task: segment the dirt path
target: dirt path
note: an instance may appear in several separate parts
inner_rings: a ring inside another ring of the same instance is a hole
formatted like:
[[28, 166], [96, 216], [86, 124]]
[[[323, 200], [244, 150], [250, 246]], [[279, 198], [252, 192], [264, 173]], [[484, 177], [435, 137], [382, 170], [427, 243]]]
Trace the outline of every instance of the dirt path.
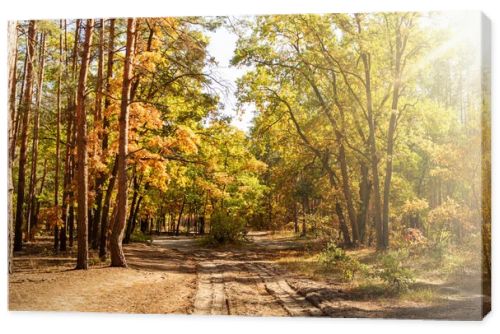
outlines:
[[192, 309], [192, 302], [196, 281], [195, 262], [174, 251], [135, 243], [124, 248], [130, 268], [113, 268], [99, 264], [86, 271], [73, 270], [75, 259], [70, 256], [41, 255], [37, 256], [23, 255], [16, 256], [14, 260], [14, 273], [9, 276], [9, 309], [19, 311], [32, 311], [36, 310], [53, 311], [112, 312], [129, 313], [190, 313]]
[[200, 248], [193, 239], [176, 239], [167, 237], [155, 239], [155, 245], [168, 249], [172, 249], [193, 257], [197, 264], [197, 286], [194, 298], [193, 309], [194, 314], [228, 315], [233, 314], [239, 315], [282, 316], [319, 316], [323, 315], [320, 309], [314, 306], [298, 293], [281, 277], [267, 268], [269, 260], [266, 255], [252, 250], [238, 251], [231, 250], [217, 251]]
[[323, 316], [321, 309], [314, 305], [290, 286], [285, 278], [269, 268], [273, 259], [273, 252], [279, 250], [288, 250], [300, 247], [297, 242], [270, 240], [266, 233], [255, 233], [249, 236], [254, 244], [253, 249], [216, 251], [198, 247], [194, 239], [157, 238], [155, 244], [168, 249], [174, 249], [183, 253], [193, 255], [197, 263], [198, 284], [194, 300], [193, 314], [227, 314], [273, 316]]
[[479, 319], [481, 298], [449, 299], [438, 305], [390, 300], [367, 299], [334, 282], [323, 282], [312, 280], [279, 268], [275, 261], [288, 251], [300, 251], [303, 245], [300, 241], [276, 238], [260, 232], [250, 236], [253, 242], [245, 247], [226, 249], [207, 249], [200, 246], [197, 240], [191, 237], [156, 237], [152, 245], [138, 244], [124, 246], [129, 268], [110, 268], [104, 264], [97, 263], [88, 271], [73, 271], [75, 260], [72, 253], [52, 255], [50, 243], [41, 242], [29, 247], [24, 253], [16, 254], [14, 261], [15, 273], [9, 276], [9, 306], [11, 310], [40, 310], [135, 313], [171, 313], [215, 315], [364, 317], [470, 319]]
[[266, 253], [253, 250], [211, 250], [200, 247], [195, 239], [184, 237], [157, 237], [152, 245], [136, 244], [124, 246], [129, 268], [111, 268], [97, 263], [88, 271], [73, 271], [74, 257], [70, 254], [56, 256], [50, 253], [50, 244], [36, 243], [37, 248], [15, 256], [15, 273], [10, 276], [9, 287], [9, 304], [11, 310], [38, 310], [139, 313], [185, 313], [218, 315], [281, 316], [319, 316], [324, 314], [291, 287], [284, 278], [269, 269], [273, 248], [270, 244]]

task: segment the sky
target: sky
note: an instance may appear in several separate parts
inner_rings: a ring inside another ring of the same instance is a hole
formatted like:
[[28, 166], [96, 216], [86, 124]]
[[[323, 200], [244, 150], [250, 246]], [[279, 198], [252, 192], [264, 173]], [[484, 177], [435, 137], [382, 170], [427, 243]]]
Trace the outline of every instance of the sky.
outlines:
[[247, 69], [233, 67], [229, 64], [236, 46], [237, 36], [222, 27], [213, 32], [209, 32], [210, 42], [208, 46], [208, 50], [211, 56], [215, 58], [218, 63], [217, 73], [220, 78], [228, 84], [228, 89], [227, 94], [220, 94], [221, 101], [224, 105], [223, 114], [232, 117], [232, 125], [233, 125], [246, 132], [250, 129], [254, 115], [252, 111], [246, 109], [243, 113], [239, 114], [236, 109], [237, 100], [235, 96], [236, 88], [236, 80], [244, 74]]

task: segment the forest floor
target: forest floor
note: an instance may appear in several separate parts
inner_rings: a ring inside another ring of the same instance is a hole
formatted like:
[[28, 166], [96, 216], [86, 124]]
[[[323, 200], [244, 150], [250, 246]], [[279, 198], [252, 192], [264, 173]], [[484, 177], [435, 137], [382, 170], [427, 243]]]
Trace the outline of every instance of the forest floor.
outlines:
[[129, 268], [112, 268], [91, 256], [91, 269], [86, 271], [74, 271], [75, 259], [72, 253], [53, 255], [48, 238], [28, 245], [14, 257], [14, 273], [9, 276], [9, 309], [17, 311], [82, 311], [91, 312], [204, 314], [262, 316], [300, 316], [412, 318], [455, 319], [480, 320], [482, 297], [478, 289], [460, 289], [441, 282], [419, 282], [438, 292], [431, 298], [416, 299], [382, 295], [375, 297], [351, 284], [303, 274], [286, 263], [282, 259], [298, 256], [305, 253], [309, 242], [286, 236], [278, 236], [267, 233], [252, 233], [249, 238], [250, 242], [240, 246], [211, 249], [203, 247], [196, 237], [156, 236], [151, 244], [136, 243], [124, 246]]

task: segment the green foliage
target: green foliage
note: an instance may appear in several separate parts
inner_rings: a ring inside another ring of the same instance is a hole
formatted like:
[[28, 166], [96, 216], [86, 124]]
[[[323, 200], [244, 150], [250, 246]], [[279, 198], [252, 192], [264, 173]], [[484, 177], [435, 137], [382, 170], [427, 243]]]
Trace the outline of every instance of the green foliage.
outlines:
[[213, 212], [210, 219], [210, 233], [206, 237], [206, 243], [213, 245], [222, 245], [230, 243], [238, 243], [245, 240], [246, 232], [245, 226], [246, 226], [244, 219], [234, 214], [230, 214], [225, 210], [220, 209]]
[[362, 274], [367, 273], [367, 267], [356, 259], [349, 256], [343, 249], [339, 247], [333, 242], [329, 242], [324, 250], [320, 253], [319, 257], [319, 261], [326, 270], [331, 271], [337, 271], [341, 273], [342, 277], [345, 281], [350, 281], [354, 279], [356, 273], [360, 273]]
[[145, 234], [141, 231], [139, 229], [135, 229], [132, 234], [130, 238], [130, 239], [132, 242], [145, 243], [150, 243], [152, 240], [151, 236]]
[[381, 279], [387, 286], [391, 290], [397, 293], [408, 290], [411, 284], [414, 283], [414, 273], [403, 265], [404, 261], [408, 258], [408, 253], [404, 251], [401, 250], [397, 251], [390, 251], [379, 256], [378, 262], [380, 263], [380, 268], [374, 274]]

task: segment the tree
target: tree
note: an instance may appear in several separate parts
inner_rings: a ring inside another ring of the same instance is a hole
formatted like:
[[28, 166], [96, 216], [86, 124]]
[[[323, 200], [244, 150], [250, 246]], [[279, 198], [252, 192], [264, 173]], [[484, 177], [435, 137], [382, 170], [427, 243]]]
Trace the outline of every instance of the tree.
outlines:
[[[9, 91], [11, 92], [9, 100], [9, 111], [12, 117], [15, 113], [16, 107], [16, 90], [17, 82], [16, 78], [17, 48], [17, 21], [8, 21], [8, 58], [9, 80]], [[8, 260], [8, 272], [12, 273], [13, 269], [12, 265], [13, 255], [14, 227], [13, 204], [13, 198], [14, 188], [11, 173], [12, 173], [13, 157], [9, 155], [8, 161], [9, 165], [8, 170]], [[9, 129], [10, 131], [13, 125], [11, 121], [9, 123]]]
[[[94, 219], [100, 218], [100, 229], [99, 252], [99, 256], [102, 258], [106, 256], [107, 246], [106, 248], [109, 212], [111, 197], [114, 188], [117, 171], [117, 158], [115, 158], [113, 162], [112, 174], [107, 187], [101, 212], [99, 212], [99, 207], [101, 204], [99, 200], [99, 194], [97, 197], [97, 211]], [[115, 23], [115, 19], [110, 19], [109, 22], [108, 45], [107, 54], [107, 65], [105, 85], [106, 94], [104, 100], [104, 109], [107, 110], [111, 103], [109, 97], [111, 93], [111, 85], [110, 81], [113, 77], [114, 53]], [[101, 148], [103, 155], [107, 153], [108, 149], [108, 136], [109, 120], [108, 116], [103, 115], [102, 120], [102, 141]], [[103, 172], [103, 177], [99, 176], [98, 182], [102, 182], [104, 184], [106, 175]]]
[[[58, 59], [57, 80], [57, 93], [56, 136], [56, 161], [55, 165], [54, 186], [54, 205], [59, 218], [60, 211], [59, 202], [59, 198], [60, 160], [59, 162], [60, 156], [61, 128], [61, 105], [62, 73], [63, 49], [62, 20], [60, 20], [59, 25], [60, 32], [59, 33], [59, 55]], [[65, 252], [66, 248], [66, 223], [63, 221], [63, 225], [60, 230], [60, 250]]]
[[129, 103], [131, 84], [134, 62], [135, 37], [136, 29], [136, 19], [128, 19], [127, 24], [127, 35], [126, 50], [124, 64], [120, 113], [119, 124], [119, 142], [118, 165], [118, 208], [117, 219], [113, 226], [110, 242], [111, 260], [111, 266], [120, 267], [125, 267], [127, 266], [124, 254], [122, 248], [123, 235], [126, 222], [127, 206], [127, 166], [128, 144], [129, 108]]
[[94, 22], [92, 19], [87, 19], [85, 29], [85, 37], [82, 54], [80, 71], [78, 81], [76, 111], [76, 121], [77, 129], [76, 134], [77, 156], [77, 171], [76, 175], [77, 185], [77, 197], [78, 207], [77, 216], [78, 238], [78, 252], [76, 269], [88, 269], [88, 209], [88, 167], [87, 144], [87, 124], [85, 106], [85, 93], [88, 69], [90, 58], [90, 51]]
[[[99, 26], [98, 62], [98, 66], [96, 88], [96, 93], [94, 119], [94, 127], [98, 130], [97, 138], [102, 139], [102, 109], [103, 75], [104, 49], [104, 20], [101, 18]], [[100, 172], [96, 178], [95, 182], [96, 202], [96, 206], [93, 217], [91, 240], [92, 249], [98, 249], [99, 226], [101, 219], [103, 192], [105, 177], [105, 172]], [[94, 148], [94, 155], [96, 154], [97, 148]], [[93, 145], [98, 146], [98, 141]]]
[[27, 146], [29, 122], [32, 103], [33, 70], [33, 66], [35, 55], [36, 33], [36, 21], [31, 20], [29, 23], [27, 41], [27, 52], [26, 57], [27, 61], [26, 78], [25, 76], [26, 85], [24, 92], [20, 113], [22, 113], [22, 125], [20, 150], [19, 159], [18, 183], [17, 188], [15, 230], [14, 251], [20, 251], [22, 247], [23, 206], [24, 202], [25, 186], [27, 154]]
[[37, 170], [38, 154], [39, 138], [40, 116], [40, 107], [41, 103], [44, 77], [45, 67], [46, 32], [42, 32], [40, 35], [38, 67], [38, 73], [36, 93], [36, 99], [33, 118], [33, 134], [31, 152], [31, 172], [28, 197], [27, 214], [26, 238], [30, 240], [32, 239], [31, 230], [36, 224], [37, 199], [36, 188]]

